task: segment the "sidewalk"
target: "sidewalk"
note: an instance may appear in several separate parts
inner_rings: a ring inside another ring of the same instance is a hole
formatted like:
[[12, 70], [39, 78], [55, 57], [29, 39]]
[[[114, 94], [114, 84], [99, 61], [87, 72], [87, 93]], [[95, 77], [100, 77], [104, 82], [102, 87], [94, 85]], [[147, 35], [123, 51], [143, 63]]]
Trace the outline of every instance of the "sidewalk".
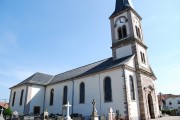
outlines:
[[180, 120], [180, 116], [166, 116], [161, 118], [155, 119], [151, 119], [154, 120]]

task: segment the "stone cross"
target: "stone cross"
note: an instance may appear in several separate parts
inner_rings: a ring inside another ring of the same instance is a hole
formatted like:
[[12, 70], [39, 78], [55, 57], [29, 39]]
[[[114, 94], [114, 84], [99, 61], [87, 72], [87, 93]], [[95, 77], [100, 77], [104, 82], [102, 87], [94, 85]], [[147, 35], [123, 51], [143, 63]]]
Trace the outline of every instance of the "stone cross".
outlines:
[[110, 120], [114, 120], [112, 118], [113, 110], [111, 106], [109, 111], [110, 115]]
[[0, 108], [1, 112], [0, 116], [4, 115], [3, 114], [4, 109], [2, 108], [1, 110]]
[[69, 104], [69, 100], [65, 106], [67, 109], [67, 111], [66, 120], [71, 120], [71, 117], [69, 115], [69, 108], [72, 106]]
[[93, 98], [93, 103], [92, 101], [93, 106], [93, 110], [92, 114], [93, 116], [97, 116], [96, 103], [94, 99]]

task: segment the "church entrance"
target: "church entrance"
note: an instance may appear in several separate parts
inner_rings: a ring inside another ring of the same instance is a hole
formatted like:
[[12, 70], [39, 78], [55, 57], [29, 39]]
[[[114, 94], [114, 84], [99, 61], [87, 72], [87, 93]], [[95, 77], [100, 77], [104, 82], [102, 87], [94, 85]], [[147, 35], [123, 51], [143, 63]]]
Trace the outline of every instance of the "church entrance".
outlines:
[[40, 107], [38, 106], [34, 106], [34, 114], [36, 115], [40, 114]]
[[148, 94], [148, 102], [149, 110], [150, 118], [153, 119], [155, 118], [154, 110], [153, 101], [151, 94]]

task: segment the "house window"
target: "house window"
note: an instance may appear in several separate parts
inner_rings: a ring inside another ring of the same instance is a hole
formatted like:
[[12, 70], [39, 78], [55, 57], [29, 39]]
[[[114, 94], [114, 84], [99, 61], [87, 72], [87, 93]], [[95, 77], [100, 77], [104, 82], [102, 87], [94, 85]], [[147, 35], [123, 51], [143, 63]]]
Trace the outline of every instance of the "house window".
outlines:
[[124, 24], [123, 26], [118, 28], [118, 38], [121, 39], [127, 37], [127, 33], [126, 26]]
[[172, 105], [172, 103], [173, 102], [169, 101], [169, 105]]
[[135, 100], [135, 95], [134, 84], [133, 77], [131, 76], [129, 76], [130, 80], [130, 90], [131, 96], [131, 100]]
[[22, 105], [23, 97], [24, 90], [21, 91], [20, 101], [19, 105]]
[[12, 106], [14, 106], [16, 94], [16, 93], [15, 91], [13, 95]]
[[54, 94], [54, 89], [51, 89], [50, 94], [50, 106], [54, 105], [53, 104]]
[[141, 62], [145, 64], [146, 63], [145, 54], [144, 53], [140, 51], [141, 58]]
[[104, 81], [104, 101], [107, 102], [111, 102], [112, 100], [112, 92], [111, 85], [111, 81], [110, 77], [106, 77]]
[[69, 87], [65, 86], [63, 92], [63, 104], [67, 104], [67, 98], [68, 88]]
[[180, 104], [180, 100], [176, 101], [179, 103], [177, 104]]
[[82, 83], [80, 85], [80, 97], [79, 95], [80, 99], [79, 97], [80, 101], [78, 102], [82, 103], [85, 103], [85, 85], [86, 84]]

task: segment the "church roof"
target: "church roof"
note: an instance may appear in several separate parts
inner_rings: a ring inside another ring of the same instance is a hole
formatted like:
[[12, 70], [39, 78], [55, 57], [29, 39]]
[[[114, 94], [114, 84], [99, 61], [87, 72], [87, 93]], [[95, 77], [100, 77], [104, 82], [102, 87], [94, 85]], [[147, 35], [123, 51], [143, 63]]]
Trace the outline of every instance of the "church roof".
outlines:
[[115, 60], [114, 61], [112, 57], [110, 58], [105, 59], [91, 64], [89, 64], [85, 66], [80, 67], [66, 72], [59, 74], [54, 76], [53, 79], [47, 84], [51, 84], [59, 82], [66, 80], [68, 80], [84, 76], [99, 72], [105, 70], [118, 66], [124, 64], [125, 61], [129, 60], [132, 56], [133, 55], [128, 56]]
[[129, 0], [116, 0], [115, 10], [110, 17], [110, 18], [114, 16], [119, 13], [120, 13], [125, 10], [129, 8], [132, 9], [133, 9], [133, 6], [131, 1]]
[[45, 85], [49, 83], [49, 82], [53, 77], [54, 76], [42, 73], [37, 72], [37, 73], [34, 74], [23, 81], [16, 85], [11, 88], [15, 87], [25, 84], [29, 83], [41, 85]]
[[130, 55], [116, 60], [113, 60], [113, 57], [109, 58], [96, 62], [71, 70], [54, 76], [38, 72], [34, 74], [18, 84], [10, 88], [10, 89], [18, 86], [28, 84], [26, 83], [41, 85], [46, 85], [55, 83], [67, 80], [70, 80], [76, 78], [81, 77], [95, 73], [109, 69], [117, 66], [122, 65], [132, 57], [134, 55]]

